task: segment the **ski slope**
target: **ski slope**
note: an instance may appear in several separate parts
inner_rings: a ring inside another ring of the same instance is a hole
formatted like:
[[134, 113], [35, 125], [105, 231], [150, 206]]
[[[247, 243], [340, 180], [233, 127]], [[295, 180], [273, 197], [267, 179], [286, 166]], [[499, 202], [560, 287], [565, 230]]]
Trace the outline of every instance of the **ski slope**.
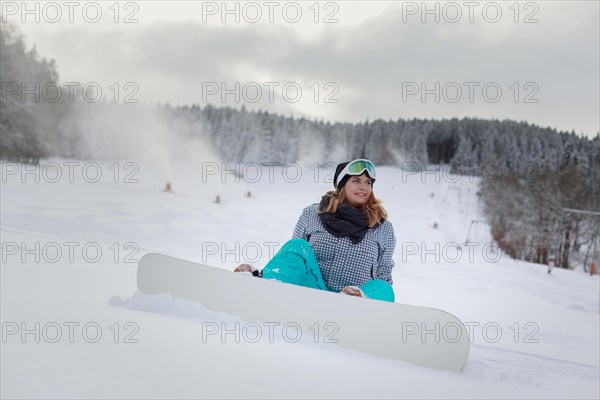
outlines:
[[[398, 239], [393, 276], [397, 302], [440, 308], [453, 314], [470, 326], [472, 343], [469, 360], [461, 373], [442, 372], [343, 349], [303, 331], [299, 337], [284, 326], [267, 327], [203, 308], [200, 304], [167, 296], [146, 296], [136, 292], [136, 260], [152, 251], [232, 270], [241, 261], [264, 266], [273, 250], [289, 239], [301, 210], [331, 188], [332, 169], [242, 166], [247, 178], [239, 178], [216, 163], [174, 163], [167, 170], [151, 164], [48, 159], [37, 170], [17, 164], [2, 163], [1, 214], [1, 309], [2, 331], [0, 395], [4, 398], [50, 398], [73, 399], [102, 398], [458, 398], [555, 399], [600, 397], [600, 279], [580, 272], [556, 269], [549, 275], [545, 266], [516, 261], [494, 250], [485, 224], [474, 225], [464, 246], [471, 221], [481, 219], [476, 180], [442, 173], [414, 174], [393, 167], [380, 167], [374, 189], [388, 211]], [[172, 194], [162, 191], [167, 181], [172, 183]]]

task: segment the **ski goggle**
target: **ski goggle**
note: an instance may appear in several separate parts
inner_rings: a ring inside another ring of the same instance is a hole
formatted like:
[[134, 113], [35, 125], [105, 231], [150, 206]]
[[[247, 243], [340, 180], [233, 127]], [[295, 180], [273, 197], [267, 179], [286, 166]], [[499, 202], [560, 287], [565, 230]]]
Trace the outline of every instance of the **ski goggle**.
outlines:
[[375, 168], [374, 164], [370, 161], [365, 159], [358, 159], [352, 161], [348, 163], [340, 173], [337, 178], [335, 185], [337, 187], [342, 179], [347, 175], [353, 176], [357, 176], [361, 175], [366, 171], [370, 178], [375, 181], [376, 177]]

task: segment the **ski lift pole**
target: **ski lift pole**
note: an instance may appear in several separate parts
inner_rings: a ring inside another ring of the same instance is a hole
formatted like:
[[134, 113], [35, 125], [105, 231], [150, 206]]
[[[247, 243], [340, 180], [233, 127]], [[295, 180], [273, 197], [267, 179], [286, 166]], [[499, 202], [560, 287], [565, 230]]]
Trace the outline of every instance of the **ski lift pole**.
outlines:
[[487, 221], [485, 220], [477, 219], [473, 219], [470, 224], [469, 227], [466, 239], [465, 240], [464, 244], [467, 245], [470, 243], [471, 229], [473, 228], [474, 224], [476, 228], [477, 224], [487, 224]]
[[595, 275], [596, 271], [596, 260], [598, 260], [598, 250], [597, 248], [598, 242], [600, 238], [600, 220], [595, 231], [593, 239], [593, 245], [592, 260], [590, 270], [590, 275]]
[[553, 251], [552, 257], [556, 266], [560, 267], [560, 266], [559, 262], [558, 264], [559, 256], [560, 241], [563, 235], [564, 224], [565, 216], [564, 210], [563, 208], [561, 215], [559, 229], [557, 229]]
[[570, 213], [581, 214], [591, 215], [596, 216], [600, 216], [600, 212], [591, 211], [587, 210], [581, 210], [577, 209], [563, 208], [563, 211]]

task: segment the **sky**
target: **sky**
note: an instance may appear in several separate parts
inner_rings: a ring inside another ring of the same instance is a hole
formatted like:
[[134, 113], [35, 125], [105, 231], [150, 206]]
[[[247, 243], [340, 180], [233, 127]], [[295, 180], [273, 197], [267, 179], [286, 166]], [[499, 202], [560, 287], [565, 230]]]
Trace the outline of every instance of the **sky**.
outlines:
[[435, 119], [473, 117], [523, 121], [594, 137], [600, 130], [600, 1], [399, 2], [347, 1], [168, 2], [164, 1], [100, 2], [28, 2], [4, 1], [1, 6], [2, 20], [20, 27], [30, 46], [35, 45], [40, 54], [56, 60], [61, 81], [101, 87], [103, 99], [118, 102], [134, 101], [178, 105], [223, 105], [330, 121], [357, 122], [376, 119], [421, 118]]

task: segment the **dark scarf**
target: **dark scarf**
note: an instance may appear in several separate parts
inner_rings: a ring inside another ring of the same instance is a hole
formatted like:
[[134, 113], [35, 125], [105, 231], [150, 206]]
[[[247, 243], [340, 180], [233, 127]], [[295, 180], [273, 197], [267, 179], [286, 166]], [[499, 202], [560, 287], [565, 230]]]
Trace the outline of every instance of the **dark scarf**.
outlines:
[[[347, 204], [340, 204], [335, 212], [321, 212], [318, 214], [327, 232], [337, 237], [349, 237], [354, 244], [360, 243], [368, 230], [368, 216], [366, 212], [355, 208]], [[330, 192], [322, 197], [318, 210], [326, 210], [331, 199]]]

